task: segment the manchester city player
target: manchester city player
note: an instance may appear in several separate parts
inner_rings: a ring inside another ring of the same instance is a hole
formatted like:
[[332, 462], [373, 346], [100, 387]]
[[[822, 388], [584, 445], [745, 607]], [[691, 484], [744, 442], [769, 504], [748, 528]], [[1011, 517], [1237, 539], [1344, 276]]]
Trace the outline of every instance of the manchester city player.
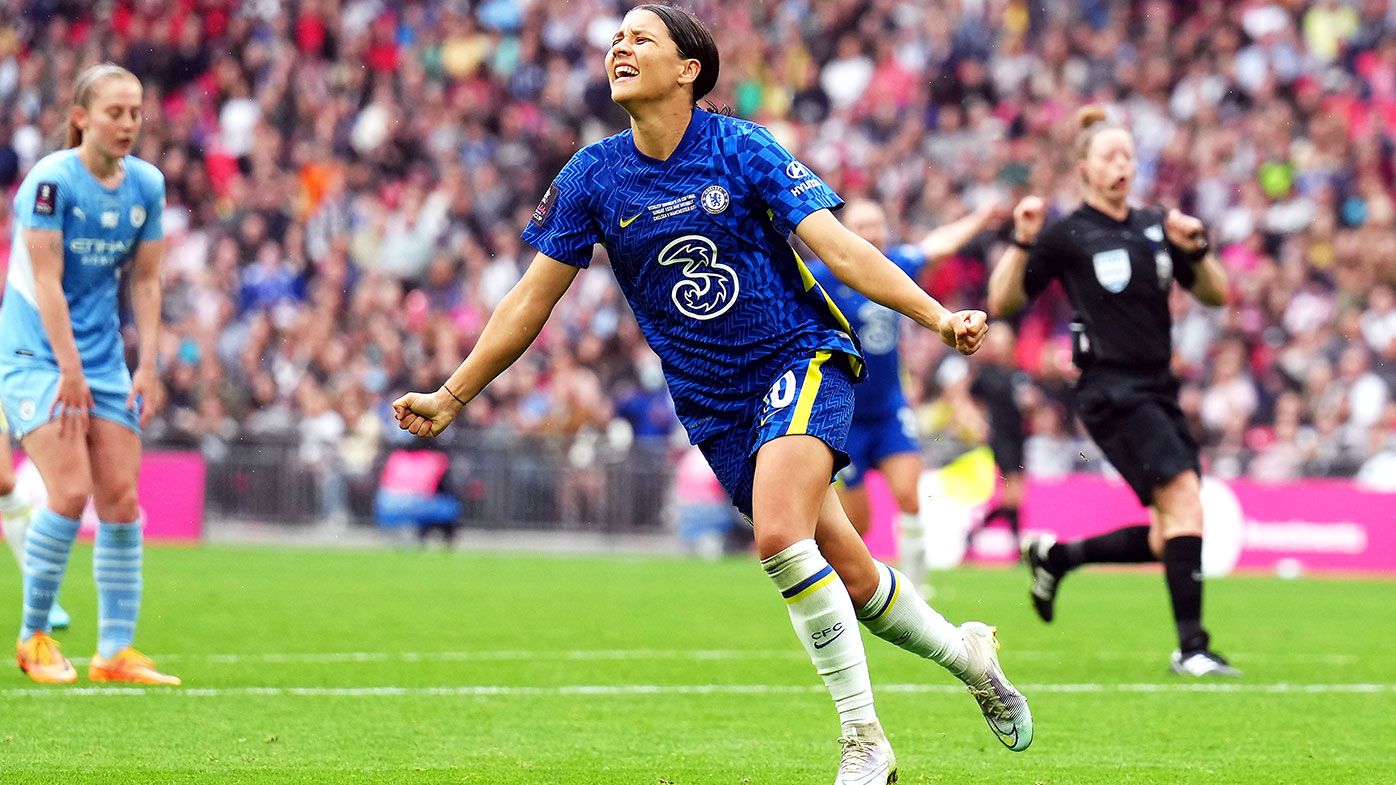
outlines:
[[[49, 613], [65, 570], [81, 514], [91, 496], [100, 520], [94, 551], [94, 576], [98, 592], [98, 650], [87, 671], [91, 681], [178, 685], [179, 679], [159, 672], [132, 644], [140, 604], [142, 544], [136, 488], [141, 452], [140, 431], [162, 404], [163, 391], [155, 372], [161, 289], [163, 177], [156, 167], [129, 155], [141, 126], [142, 88], [135, 75], [117, 65], [103, 64], [84, 70], [75, 83], [68, 148], [39, 160], [22, 183], [14, 200], [15, 230], [10, 268], [0, 318], [0, 399], [13, 432], [39, 471], [48, 491], [47, 506], [37, 513], [27, 535], [24, 556], [23, 613], [16, 658], [22, 670], [38, 683], [72, 683], [77, 674], [50, 634]], [[127, 266], [139, 343], [139, 365], [133, 376], [125, 366], [118, 314], [118, 271]]]
[[613, 99], [629, 113], [631, 128], [578, 151], [548, 188], [523, 235], [539, 251], [523, 278], [496, 309], [473, 350], [441, 388], [432, 393], [408, 393], [393, 403], [401, 427], [423, 438], [438, 435], [476, 394], [525, 352], [580, 269], [589, 266], [595, 244], [602, 244], [641, 329], [661, 360], [678, 415], [740, 510], [752, 519], [761, 564], [784, 598], [795, 629], [834, 701], [842, 726], [842, 756], [836, 783], [882, 783], [896, 780], [896, 761], [876, 716], [858, 621], [874, 633], [940, 664], [966, 682], [998, 738], [1015, 750], [1031, 743], [1032, 725], [1026, 701], [1007, 681], [998, 665], [993, 628], [973, 621], [955, 628], [924, 602], [904, 575], [873, 560], [830, 489], [831, 478], [848, 460], [843, 450], [862, 361], [854, 334], [787, 242], [792, 230], [830, 265], [839, 279], [918, 322], [967, 355], [979, 346], [985, 327], [982, 312], [949, 313], [874, 248], [833, 218], [841, 200], [760, 126], [695, 108], [716, 82], [719, 58], [710, 34], [698, 20], [667, 5], [643, 5], [627, 13], [604, 61]]
[[1136, 169], [1133, 138], [1127, 129], [1108, 120], [1102, 107], [1091, 106], [1079, 111], [1075, 150], [1084, 202], [1076, 211], [1045, 228], [1042, 200], [1027, 196], [1015, 209], [1013, 243], [990, 276], [989, 302], [996, 315], [1011, 316], [1055, 280], [1060, 280], [1076, 312], [1074, 359], [1081, 371], [1073, 403], [1087, 431], [1150, 512], [1150, 525], [1132, 525], [1076, 542], [1058, 543], [1051, 536], [1025, 539], [1021, 551], [1032, 575], [1031, 598], [1042, 620], [1052, 622], [1059, 582], [1069, 572], [1090, 563], [1162, 562], [1180, 648], [1172, 654], [1172, 668], [1178, 674], [1200, 677], [1237, 676], [1241, 673], [1210, 648], [1210, 637], [1202, 623], [1202, 513], [1198, 448], [1178, 401], [1179, 382], [1172, 374], [1170, 295], [1175, 281], [1205, 305], [1218, 306], [1226, 302], [1226, 274], [1208, 245], [1202, 222], [1181, 212], [1131, 207], [1128, 198]]
[[[902, 390], [899, 346], [902, 322], [899, 314], [874, 301], [838, 279], [827, 265], [812, 259], [810, 267], [817, 281], [851, 323], [860, 340], [868, 379], [856, 387], [852, 423], [845, 447], [850, 464], [840, 473], [837, 491], [846, 513], [859, 533], [866, 536], [872, 523], [864, 481], [868, 470], [876, 469], [885, 477], [899, 510], [897, 532], [900, 567], [925, 594], [927, 575], [925, 545], [917, 487], [923, 468], [914, 415]], [[989, 204], [960, 219], [933, 230], [916, 243], [889, 245], [890, 232], [886, 212], [876, 202], [855, 198], [842, 211], [842, 223], [883, 253], [913, 280], [930, 264], [959, 250], [984, 228], [994, 216], [996, 205]]]

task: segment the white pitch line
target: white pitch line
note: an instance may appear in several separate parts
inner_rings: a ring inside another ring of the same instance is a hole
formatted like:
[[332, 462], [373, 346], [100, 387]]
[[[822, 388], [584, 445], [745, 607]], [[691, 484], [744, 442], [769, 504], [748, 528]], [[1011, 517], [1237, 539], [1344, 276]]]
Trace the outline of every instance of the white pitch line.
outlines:
[[[426, 652], [326, 652], [223, 654], [188, 654], [170, 653], [156, 654], [159, 661], [203, 662], [216, 665], [260, 664], [331, 664], [383, 662], [392, 663], [524, 661], [564, 660], [569, 661], [678, 660], [705, 660], [802, 659], [806, 657], [803, 650], [793, 647], [788, 649], [718, 650], [612, 649], [608, 650], [493, 650]], [[1239, 662], [1315, 663], [1329, 665], [1353, 665], [1361, 660], [1355, 655], [1285, 654], [1281, 653], [1251, 654], [1228, 652], [1229, 659]], [[1096, 651], [1085, 655], [1087, 659], [1132, 661], [1158, 659], [1158, 652]], [[1061, 659], [1067, 656], [1061, 651], [1004, 649], [1008, 659], [1050, 660]], [[74, 657], [69, 660], [77, 665], [86, 665], [90, 658]]]
[[[623, 685], [565, 685], [549, 687], [517, 686], [471, 686], [290, 687], [158, 688], [135, 687], [17, 688], [0, 690], [0, 698], [40, 697], [45, 698], [78, 697], [351, 697], [525, 697], [683, 695], [757, 695], [822, 693], [826, 688], [818, 685]], [[1242, 683], [1196, 682], [1192, 683], [1052, 684], [1023, 685], [1022, 690], [1029, 695], [1048, 693], [1070, 694], [1189, 693], [1265, 694], [1396, 694], [1396, 683], [1301, 684], [1287, 683], [1260, 684]], [[878, 693], [959, 694], [964, 687], [905, 683], [877, 685]]]

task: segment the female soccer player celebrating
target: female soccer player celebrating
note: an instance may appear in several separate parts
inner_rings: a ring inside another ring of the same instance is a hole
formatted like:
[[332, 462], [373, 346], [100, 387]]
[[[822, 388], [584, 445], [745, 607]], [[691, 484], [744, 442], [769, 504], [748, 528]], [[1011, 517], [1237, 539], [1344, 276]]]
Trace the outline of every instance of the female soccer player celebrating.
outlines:
[[1134, 146], [1129, 130], [1106, 120], [1104, 109], [1092, 106], [1078, 113], [1079, 132], [1074, 146], [1085, 203], [1071, 214], [1043, 230], [1043, 204], [1036, 196], [1023, 199], [1014, 211], [1014, 242], [989, 278], [989, 307], [996, 316], [1014, 314], [1055, 279], [1060, 279], [1076, 312], [1074, 357], [1082, 372], [1074, 404], [1087, 431], [1151, 513], [1151, 525], [1135, 525], [1076, 542], [1056, 543], [1050, 536], [1025, 540], [1022, 552], [1032, 574], [1031, 598], [1041, 619], [1051, 622], [1059, 582], [1068, 571], [1089, 563], [1163, 562], [1180, 647], [1171, 658], [1175, 673], [1197, 676], [1240, 675], [1223, 658], [1210, 650], [1208, 634], [1201, 623], [1202, 595], [1201, 556], [1203, 528], [1198, 450], [1178, 403], [1179, 381], [1169, 372], [1172, 355], [1169, 293], [1175, 279], [1202, 303], [1215, 306], [1225, 303], [1225, 274], [1209, 248], [1202, 222], [1176, 210], [1132, 209], [1127, 201], [1135, 172]]
[[[71, 683], [77, 674], [50, 634], [49, 616], [88, 497], [92, 497], [100, 521], [94, 551], [94, 576], [98, 591], [98, 651], [88, 670], [90, 680], [151, 684], [179, 684], [131, 646], [140, 603], [142, 546], [136, 488], [141, 453], [140, 430], [161, 406], [164, 392], [155, 373], [161, 289], [163, 177], [155, 166], [129, 155], [141, 126], [142, 88], [135, 75], [117, 65], [103, 64], [84, 70], [75, 83], [67, 149], [42, 158], [24, 180], [14, 200], [16, 227], [6, 291], [0, 314], [0, 396], [10, 425], [49, 489], [47, 507], [38, 512], [27, 534], [24, 557], [23, 611], [17, 658], [21, 669], [37, 682]], [[132, 376], [125, 365], [118, 315], [117, 271], [131, 263], [131, 299], [139, 336], [139, 367]]]
[[1032, 741], [1029, 707], [999, 669], [992, 627], [973, 622], [955, 628], [921, 599], [905, 576], [873, 560], [830, 489], [832, 476], [847, 460], [843, 451], [861, 359], [855, 338], [787, 242], [792, 229], [849, 285], [916, 320], [962, 352], [971, 354], [983, 339], [984, 313], [949, 313], [864, 240], [843, 227], [830, 211], [843, 203], [760, 126], [695, 108], [716, 82], [720, 57], [704, 25], [670, 6], [645, 5], [628, 12], [604, 61], [613, 99], [631, 115], [631, 129], [579, 150], [547, 190], [523, 236], [539, 251], [522, 280], [498, 306], [473, 350], [441, 388], [431, 393], [407, 393], [393, 404], [402, 428], [424, 438], [439, 434], [485, 386], [518, 358], [537, 336], [555, 305], [601, 242], [647, 340], [661, 358], [679, 416], [739, 509], [751, 518], [762, 566], [782, 594], [797, 632], [835, 701], [843, 731], [838, 784], [893, 782], [896, 760], [876, 718], [858, 621], [887, 640], [940, 664], [965, 681], [1001, 742], [1019, 751]]

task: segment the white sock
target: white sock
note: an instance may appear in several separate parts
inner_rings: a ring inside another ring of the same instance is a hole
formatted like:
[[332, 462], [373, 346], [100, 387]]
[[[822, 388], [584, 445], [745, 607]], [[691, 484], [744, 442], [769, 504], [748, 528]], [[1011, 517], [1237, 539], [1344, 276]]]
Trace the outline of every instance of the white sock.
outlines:
[[6, 495], [0, 497], [0, 527], [3, 531], [4, 538], [19, 565], [23, 566], [24, 540], [32, 515], [32, 508], [17, 488]]
[[901, 570], [913, 579], [914, 585], [921, 586], [927, 579], [927, 568], [925, 534], [919, 513], [901, 513], [898, 517], [898, 539], [899, 559]]
[[864, 650], [856, 616], [844, 584], [819, 551], [813, 538], [797, 542], [760, 563], [785, 598], [792, 623], [817, 671], [824, 681], [833, 699], [843, 726], [877, 722]]
[[960, 629], [950, 623], [921, 597], [908, 577], [889, 565], [879, 563], [879, 584], [872, 598], [858, 613], [858, 618], [872, 633], [896, 646], [939, 664], [958, 677], [962, 675], [968, 663], [968, 653]]

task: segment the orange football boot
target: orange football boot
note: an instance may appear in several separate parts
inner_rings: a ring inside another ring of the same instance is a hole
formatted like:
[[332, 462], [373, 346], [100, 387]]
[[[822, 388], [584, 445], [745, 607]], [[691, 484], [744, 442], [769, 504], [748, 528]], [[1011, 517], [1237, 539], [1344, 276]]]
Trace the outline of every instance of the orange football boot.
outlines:
[[16, 648], [16, 659], [21, 670], [35, 682], [49, 684], [69, 684], [76, 680], [77, 674], [73, 666], [61, 653], [59, 643], [46, 632], [39, 631], [32, 634], [27, 640], [18, 642]]
[[128, 646], [109, 659], [94, 655], [89, 666], [88, 679], [93, 682], [106, 682], [148, 685], [175, 686], [180, 685], [181, 681], [178, 677], [162, 673], [156, 670], [153, 661], [133, 648]]

